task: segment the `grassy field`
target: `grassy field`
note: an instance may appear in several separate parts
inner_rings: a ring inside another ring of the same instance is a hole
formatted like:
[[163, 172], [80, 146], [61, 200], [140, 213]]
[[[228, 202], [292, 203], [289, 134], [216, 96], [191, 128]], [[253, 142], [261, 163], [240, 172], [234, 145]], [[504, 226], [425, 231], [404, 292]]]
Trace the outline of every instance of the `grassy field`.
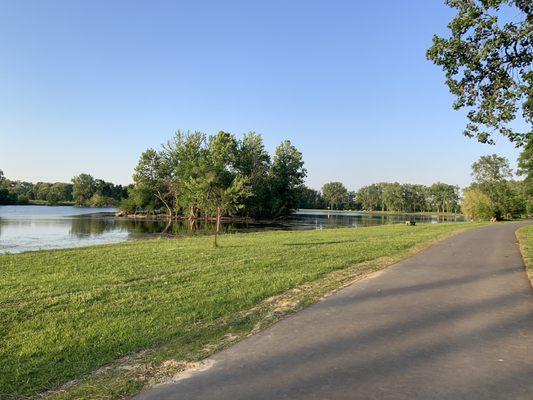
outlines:
[[530, 280], [533, 282], [533, 225], [528, 225], [528, 226], [521, 228], [517, 231], [517, 236], [519, 240], [520, 244], [520, 248], [526, 265], [526, 269]]
[[149, 385], [167, 379], [194, 362], [338, 288], [362, 276], [399, 260], [439, 239], [477, 225], [466, 223], [408, 226], [394, 225], [366, 228], [295, 232], [273, 232], [227, 235], [220, 238], [220, 248], [213, 248], [211, 237], [191, 237], [176, 239], [160, 239], [111, 245], [0, 256], [0, 398], [27, 398], [51, 389], [47, 396], [56, 399], [124, 398]]

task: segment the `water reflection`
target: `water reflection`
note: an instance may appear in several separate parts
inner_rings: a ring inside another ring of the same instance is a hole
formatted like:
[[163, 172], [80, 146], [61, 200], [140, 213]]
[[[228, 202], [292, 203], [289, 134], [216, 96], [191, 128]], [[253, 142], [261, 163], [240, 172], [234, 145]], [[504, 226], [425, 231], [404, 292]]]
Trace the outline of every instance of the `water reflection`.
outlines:
[[[215, 228], [214, 223], [206, 221], [174, 221], [170, 224], [163, 220], [136, 219], [114, 219], [113, 209], [78, 209], [70, 207], [18, 206], [0, 206], [0, 253], [84, 246], [96, 244], [121, 242], [127, 240], [161, 236], [177, 236], [211, 234]], [[268, 230], [302, 230], [344, 227], [360, 227], [402, 222], [408, 218], [421, 222], [463, 221], [461, 216], [440, 217], [428, 215], [419, 215], [415, 216], [367, 214], [360, 213], [316, 212], [296, 212], [290, 217], [282, 220], [229, 223], [222, 223], [222, 231], [226, 233], [245, 232]]]

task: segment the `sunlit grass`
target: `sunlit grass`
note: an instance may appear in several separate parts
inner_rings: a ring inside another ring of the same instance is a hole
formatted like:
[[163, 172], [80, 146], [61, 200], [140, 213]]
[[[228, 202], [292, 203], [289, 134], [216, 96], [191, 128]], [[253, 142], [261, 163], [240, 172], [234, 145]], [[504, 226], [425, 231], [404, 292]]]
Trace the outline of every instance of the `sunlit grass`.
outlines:
[[[20, 397], [31, 396], [82, 376], [127, 354], [147, 348], [156, 349], [156, 359], [160, 361], [167, 357], [194, 358], [193, 353], [206, 344], [217, 340], [230, 331], [249, 332], [258, 321], [258, 316], [245, 320], [237, 316], [264, 300], [299, 285], [328, 277], [330, 273], [349, 268], [360, 268], [362, 274], [372, 270], [365, 262], [373, 260], [387, 260], [374, 264], [380, 267], [408, 254], [416, 246], [426, 245], [438, 239], [476, 225], [465, 223], [422, 225], [414, 227], [399, 225], [354, 229], [339, 229], [297, 232], [274, 232], [226, 235], [220, 238], [220, 248], [213, 248], [212, 237], [191, 237], [176, 239], [161, 239], [65, 250], [46, 251], [0, 256], [0, 396]], [[102, 390], [91, 388], [107, 399], [137, 391], [142, 383], [117, 372]], [[157, 350], [173, 342], [175, 347], [167, 347], [158, 354]]]
[[528, 225], [528, 226], [521, 228], [517, 231], [517, 236], [519, 240], [520, 244], [520, 248], [526, 265], [526, 269], [528, 274], [529, 279], [533, 282], [533, 225]]

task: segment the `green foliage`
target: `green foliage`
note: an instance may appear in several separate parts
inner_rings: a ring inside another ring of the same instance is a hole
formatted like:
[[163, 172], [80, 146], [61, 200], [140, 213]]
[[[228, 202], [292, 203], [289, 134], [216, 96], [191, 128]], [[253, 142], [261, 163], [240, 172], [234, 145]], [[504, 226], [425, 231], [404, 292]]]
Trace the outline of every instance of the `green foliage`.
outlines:
[[73, 190], [73, 200], [77, 206], [84, 206], [88, 204], [90, 199], [94, 195], [95, 191], [95, 182], [93, 177], [88, 174], [83, 173], [79, 175], [72, 178]]
[[369, 211], [412, 212], [425, 212], [429, 211], [442, 212], [457, 212], [459, 209], [459, 187], [438, 182], [429, 187], [418, 184], [401, 184], [396, 182], [392, 183], [383, 182], [363, 187], [356, 194], [358, 204], [365, 210]]
[[443, 68], [446, 76], [446, 82], [452, 94], [456, 95], [455, 109], [467, 108], [469, 121], [464, 132], [466, 136], [475, 138], [482, 143], [494, 143], [493, 136], [496, 131], [519, 146], [524, 145], [526, 137], [532, 132], [517, 132], [509, 125], [515, 120], [519, 107], [528, 126], [533, 122], [533, 102], [531, 85], [533, 80], [533, 73], [531, 69], [533, 62], [532, 30], [533, 26], [532, 3], [527, 0], [446, 0], [446, 4], [457, 10], [457, 16], [449, 23], [450, 37], [445, 38], [433, 36], [433, 46], [427, 50], [427, 58]]
[[529, 139], [524, 149], [521, 153], [518, 160], [518, 174], [524, 176], [524, 179], [522, 187], [522, 195], [525, 200], [526, 206], [526, 214], [530, 216], [533, 215], [533, 136], [529, 138]]
[[[134, 179], [135, 184], [131, 194], [138, 209], [159, 209], [165, 206], [169, 215], [173, 212], [191, 218], [210, 218], [216, 216], [219, 208], [226, 217], [235, 214], [258, 217], [283, 215], [298, 206], [298, 191], [305, 175], [302, 156], [288, 141], [277, 147], [273, 163], [264, 148], [261, 136], [254, 133], [245, 134], [242, 140], [237, 140], [234, 135], [222, 131], [209, 137], [200, 132], [184, 133], [178, 131], [172, 139], [162, 146], [160, 151], [149, 149], [143, 153], [135, 170]], [[132, 203], [126, 203], [125, 207], [131, 208]]]
[[323, 185], [322, 190], [323, 195], [331, 209], [338, 209], [348, 203], [349, 199], [348, 195], [348, 191], [344, 185], [340, 182], [331, 182]]
[[525, 146], [518, 159], [518, 174], [525, 176], [525, 181], [533, 185], [533, 136], [530, 137]]
[[489, 156], [483, 156], [476, 162], [472, 166], [472, 174], [474, 182], [469, 189], [476, 189], [482, 192], [490, 198], [495, 216], [498, 218], [512, 219], [527, 215], [531, 200], [528, 190], [529, 186], [527, 182], [513, 181], [509, 179], [512, 177], [512, 171], [506, 158], [494, 154]]
[[103, 195], [99, 193], [95, 193], [89, 200], [86, 204], [87, 206], [92, 207], [98, 208], [99, 207], [112, 207], [117, 205], [117, 201], [114, 199], [110, 197], [103, 196]]
[[270, 174], [270, 187], [271, 189], [270, 196], [272, 204], [271, 209], [271, 215], [274, 216], [286, 215], [293, 209], [297, 207], [299, 199], [298, 198], [299, 189], [302, 184], [307, 172], [303, 166], [304, 164], [302, 154], [293, 146], [289, 140], [285, 140], [276, 149]]
[[461, 204], [461, 210], [469, 219], [477, 221], [487, 221], [495, 216], [496, 210], [492, 201], [489, 196], [488, 196], [479, 189], [469, 189], [464, 192]]
[[429, 208], [434, 211], [441, 212], [457, 212], [459, 208], [459, 187], [455, 185], [451, 185], [439, 182], [438, 182], [429, 187]]
[[358, 201], [361, 205], [363, 210], [372, 211], [380, 210], [385, 212], [385, 209], [382, 198], [383, 190], [382, 184], [370, 184], [372, 185], [365, 186], [359, 189], [357, 193], [357, 197]]
[[[20, 181], [12, 181], [6, 178], [0, 169], [0, 204], [26, 204], [33, 201], [50, 205], [55, 205], [67, 203], [71, 203], [76, 195], [76, 205], [81, 206], [94, 206], [95, 203], [110, 205], [117, 203], [128, 195], [126, 188], [98, 179], [93, 179], [90, 175], [84, 174], [73, 178], [74, 184], [58, 182], [54, 183], [42, 182], [35, 183]], [[90, 201], [96, 193], [98, 201]], [[105, 201], [100, 200], [105, 197]]]
[[72, 198], [76, 206], [100, 207], [113, 206], [119, 203], [124, 198], [128, 196], [127, 190], [120, 185], [115, 185], [100, 179], [95, 179], [89, 174], [83, 173], [72, 178]]
[[479, 160], [472, 164], [472, 175], [476, 183], [491, 183], [503, 181], [512, 177], [512, 171], [507, 158], [492, 154], [494, 155], [481, 156]]
[[253, 216], [262, 216], [269, 215], [270, 211], [269, 202], [269, 176], [271, 165], [271, 161], [270, 156], [265, 149], [262, 138], [263, 137], [253, 132], [244, 135], [242, 139], [238, 144], [237, 155], [235, 167], [240, 174], [248, 179], [248, 184], [251, 194], [243, 201], [245, 214]]
[[72, 192], [73, 188], [72, 185], [65, 183], [55, 183], [50, 186], [48, 191], [46, 195], [46, 200], [49, 205], [55, 205], [64, 202], [72, 201]]
[[[354, 268], [359, 275], [373, 270], [367, 263], [374, 259], [374, 268], [383, 267], [384, 261], [404, 257], [416, 246], [464, 229], [471, 224], [449, 224], [421, 225], [414, 229], [398, 225], [366, 228], [297, 232], [268, 232], [256, 234], [224, 235], [219, 249], [213, 250], [210, 237], [191, 237], [130, 242], [122, 244], [53, 251], [44, 251], [0, 256], [0, 327], [0, 385], [2, 396], [9, 398], [37, 397], [38, 392], [56, 388], [64, 382], [81, 377], [124, 356], [147, 348], [157, 352], [164, 345], [171, 345], [172, 351], [161, 349], [157, 359], [146, 360], [147, 365], [129, 370], [119, 367], [115, 372], [129, 375], [132, 382], [140, 378], [154, 361], [157, 365], [166, 360], [191, 360], [194, 349], [200, 349], [237, 328], [224, 322], [236, 320], [264, 300], [295, 287], [321, 279], [331, 272]], [[110, 380], [98, 385], [90, 384], [90, 394], [69, 397], [91, 399], [128, 398], [141, 388], [137, 384], [127, 397], [114, 390], [117, 382]], [[223, 326], [223, 332], [214, 332], [213, 327]], [[251, 321], [250, 331], [257, 321]], [[98, 379], [98, 374], [87, 379]]]
[[327, 203], [324, 197], [320, 191], [312, 189], [302, 184], [299, 189], [298, 197], [299, 201], [298, 208], [301, 209], [324, 209], [327, 207]]

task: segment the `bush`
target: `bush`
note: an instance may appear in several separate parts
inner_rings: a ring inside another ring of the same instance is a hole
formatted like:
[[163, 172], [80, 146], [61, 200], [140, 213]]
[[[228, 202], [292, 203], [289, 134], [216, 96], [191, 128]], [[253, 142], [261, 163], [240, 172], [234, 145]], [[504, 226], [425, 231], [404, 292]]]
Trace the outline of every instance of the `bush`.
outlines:
[[468, 219], [479, 221], [485, 221], [490, 219], [495, 216], [496, 210], [494, 205], [491, 199], [479, 189], [470, 189], [465, 191], [461, 204], [461, 209]]
[[103, 196], [100, 194], [95, 194], [89, 199], [88, 206], [97, 208], [98, 207], [105, 207], [112, 206], [116, 205], [116, 201], [112, 198]]
[[137, 207], [136, 203], [132, 197], [130, 197], [123, 199], [120, 203], [118, 209], [122, 212], [126, 214], [133, 214], [137, 208]]

